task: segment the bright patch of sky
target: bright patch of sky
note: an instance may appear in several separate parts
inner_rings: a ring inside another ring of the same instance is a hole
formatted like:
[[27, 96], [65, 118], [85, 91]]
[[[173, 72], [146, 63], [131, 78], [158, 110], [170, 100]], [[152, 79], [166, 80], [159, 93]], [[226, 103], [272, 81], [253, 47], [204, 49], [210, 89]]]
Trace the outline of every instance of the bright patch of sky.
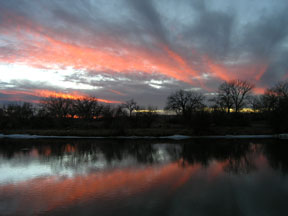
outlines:
[[70, 75], [76, 71], [71, 67], [64, 69], [38, 69], [24, 65], [18, 64], [0, 64], [0, 70], [1, 74], [0, 81], [1, 82], [7, 83], [8, 87], [14, 81], [28, 81], [38, 83], [44, 83], [47, 85], [59, 88], [70, 89], [76, 89], [87, 90], [98, 89], [102, 87], [88, 85], [90, 84], [79, 83], [65, 80], [65, 77]]

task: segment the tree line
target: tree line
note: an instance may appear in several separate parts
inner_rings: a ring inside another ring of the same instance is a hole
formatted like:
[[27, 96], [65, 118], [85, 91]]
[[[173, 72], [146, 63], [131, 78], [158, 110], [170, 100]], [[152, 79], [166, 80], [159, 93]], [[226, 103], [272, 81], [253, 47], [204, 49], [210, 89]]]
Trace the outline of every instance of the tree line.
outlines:
[[[120, 132], [126, 128], [149, 128], [153, 122], [157, 119], [157, 108], [152, 106], [144, 107], [139, 105], [132, 99], [129, 100], [122, 104], [116, 105], [101, 103], [94, 97], [85, 97], [76, 100], [65, 98], [51, 96], [51, 97], [41, 99], [39, 104], [24, 103], [20, 104], [12, 104], [4, 105], [0, 110], [0, 129], [67, 129], [71, 128], [92, 129], [99, 128], [116, 129]], [[136, 112], [134, 115], [133, 111], [145, 110], [145, 112]]]
[[[146, 107], [142, 107], [133, 99], [129, 100], [122, 104], [115, 105], [99, 103], [95, 97], [85, 97], [76, 100], [56, 97], [43, 98], [37, 106], [29, 103], [17, 104], [9, 104], [0, 108], [0, 129], [19, 129], [34, 128], [38, 129], [61, 128], [88, 128], [95, 129], [100, 128], [115, 129], [119, 130], [119, 133], [128, 128], [191, 128], [197, 133], [206, 133], [211, 127], [224, 126], [249, 126], [254, 121], [261, 121], [269, 124], [277, 132], [281, 132], [288, 131], [288, 127], [286, 123], [288, 119], [288, 82], [279, 82], [274, 86], [265, 90], [265, 93], [261, 95], [253, 95], [254, 84], [244, 80], [232, 80], [223, 82], [218, 88], [216, 93], [209, 95], [196, 91], [189, 91], [180, 89], [172, 93], [167, 97], [165, 110], [173, 111], [176, 115], [159, 115], [157, 111], [157, 107], [150, 106]], [[242, 111], [247, 108], [251, 108], [248, 114]]]

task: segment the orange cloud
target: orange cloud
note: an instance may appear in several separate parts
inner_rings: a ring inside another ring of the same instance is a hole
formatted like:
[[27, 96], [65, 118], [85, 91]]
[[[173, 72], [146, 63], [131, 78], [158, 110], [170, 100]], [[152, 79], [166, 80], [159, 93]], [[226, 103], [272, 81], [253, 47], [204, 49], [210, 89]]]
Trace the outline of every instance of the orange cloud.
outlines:
[[[104, 71], [110, 73], [115, 72], [129, 74], [143, 72], [141, 73], [153, 74], [157, 73], [191, 84], [196, 85], [199, 83], [201, 87], [207, 89], [204, 85], [201, 77], [203, 70], [188, 63], [194, 59], [185, 59], [178, 53], [169, 48], [166, 44], [155, 44], [154, 50], [140, 46], [113, 41], [109, 35], [104, 36], [94, 44], [82, 44], [73, 42], [64, 36], [50, 28], [41, 26], [39, 23], [9, 12], [2, 11], [7, 19], [5, 21], [6, 27], [2, 28], [1, 33], [13, 37], [17, 36], [19, 42], [25, 44], [30, 44], [28, 48], [20, 44], [18, 56], [0, 57], [0, 62], [15, 63], [23, 63], [33, 67], [55, 68], [64, 67], [72, 67], [76, 69], [85, 69], [91, 71]], [[232, 79], [248, 79], [256, 82], [259, 81], [267, 69], [268, 65], [265, 61], [261, 61], [244, 64], [225, 65], [227, 64], [217, 62], [208, 56], [203, 56], [202, 63], [208, 72], [221, 80], [228, 81]], [[194, 49], [190, 51], [200, 56]]]
[[242, 64], [226, 65], [214, 62], [212, 59], [207, 56], [204, 59], [207, 65], [209, 71], [215, 76], [222, 80], [227, 81], [235, 79], [242, 79], [246, 80], [249, 79], [249, 81], [254, 82], [252, 81], [256, 82], [259, 81], [268, 68], [268, 63], [262, 62], [256, 62], [248, 64]]
[[54, 91], [46, 90], [33, 90], [33, 94], [34, 92], [35, 96], [44, 97], [55, 97], [67, 99], [78, 100], [76, 99], [81, 99], [86, 96], [88, 95], [81, 94], [75, 91], [76, 92], [68, 93], [63, 93]]
[[221, 79], [221, 80], [228, 81], [232, 79], [234, 79], [232, 75], [228, 73], [227, 69], [223, 66], [219, 64], [214, 63], [210, 58], [206, 57], [203, 59], [205, 59], [209, 70], [210, 71], [217, 77]]
[[[173, 59], [178, 65], [182, 70], [182, 74], [180, 75], [184, 76], [183, 75], [187, 77], [188, 80], [190, 76], [191, 77], [197, 78], [199, 76], [199, 72], [189, 66], [185, 60], [178, 54], [172, 50], [167, 46], [164, 44], [160, 46], [162, 47], [162, 49], [166, 51], [168, 53], [169, 57]], [[192, 83], [192, 80], [189, 81]]]
[[[28, 96], [45, 97], [43, 98], [52, 97], [57, 97], [62, 98], [75, 100], [79, 99], [83, 99], [83, 98], [88, 96], [88, 95], [75, 91], [71, 93], [65, 93], [48, 90], [36, 89], [32, 90], [23, 91], [13, 90], [0, 90], [0, 93], [7, 95], [13, 95], [13, 97], [11, 98], [9, 98], [9, 100], [14, 101], [24, 101], [35, 102], [39, 103], [39, 101], [35, 100], [31, 100], [23, 98], [23, 96]], [[123, 103], [120, 101], [108, 100], [106, 99], [96, 98], [97, 101], [105, 103], [113, 103], [117, 104], [118, 103]]]
[[[173, 51], [166, 45], [155, 45], [161, 49], [152, 51], [144, 48], [125, 44], [116, 44], [109, 40], [109, 36], [105, 36], [101, 41], [102, 47], [98, 47], [95, 43], [93, 46], [83, 45], [73, 43], [65, 39], [55, 39], [62, 36], [51, 29], [43, 27], [35, 21], [33, 21], [21, 16], [5, 12], [5, 16], [9, 18], [10, 22], [17, 26], [16, 28], [6, 31], [2, 31], [3, 34], [17, 35], [19, 41], [29, 44], [29, 49], [22, 48], [26, 51], [19, 55], [12, 57], [0, 59], [1, 62], [15, 63], [19, 62], [35, 67], [51, 67], [55, 66], [66, 67], [71, 66], [77, 69], [84, 69], [98, 71], [112, 71], [124, 73], [132, 73], [138, 71], [150, 74], [157, 73], [188, 83], [192, 83], [195, 78], [199, 78], [199, 72], [190, 65], [177, 53]], [[103, 48], [103, 44], [107, 45]], [[15, 29], [17, 30], [15, 34]]]
[[[255, 79], [257, 80], [255, 81], [259, 81], [267, 70], [268, 66], [268, 64], [262, 64], [264, 65], [260, 65], [255, 69], [257, 74], [256, 75]], [[258, 74], [257, 72], [258, 70]]]
[[266, 88], [262, 87], [257, 87], [253, 89], [253, 92], [256, 94], [264, 94], [266, 90]]
[[109, 91], [118, 95], [122, 96], [126, 96], [127, 95], [123, 93], [112, 89], [109, 90]]
[[[145, 73], [152, 74], [156, 72], [175, 79], [189, 83], [193, 83], [193, 79], [197, 76], [197, 72], [191, 69], [180, 56], [165, 48], [169, 55], [174, 61], [169, 61], [166, 55], [162, 54], [158, 55], [141, 49], [136, 47], [115, 47], [114, 50], [105, 50], [97, 49], [76, 45], [46, 37], [49, 46], [40, 45], [42, 50], [39, 56], [37, 52], [37, 58], [33, 59], [36, 53], [30, 53], [28, 58], [24, 60], [29, 63], [37, 61], [40, 64], [54, 64], [66, 67], [68, 66], [72, 66], [77, 69], [85, 69], [98, 71], [99, 70], [120, 72], [121, 73], [132, 73], [136, 71], [140, 71]], [[119, 55], [115, 50], [120, 51]]]

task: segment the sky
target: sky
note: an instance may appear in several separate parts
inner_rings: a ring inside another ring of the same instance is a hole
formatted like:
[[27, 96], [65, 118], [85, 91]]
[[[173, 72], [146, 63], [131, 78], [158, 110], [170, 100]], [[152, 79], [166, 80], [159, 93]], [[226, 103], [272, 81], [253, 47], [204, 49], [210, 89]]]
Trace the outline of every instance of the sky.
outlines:
[[41, 97], [55, 96], [69, 98], [77, 98], [85, 96], [94, 96], [102, 102], [117, 104], [133, 98], [141, 105], [154, 105], [160, 108], [165, 106], [167, 96], [178, 89], [193, 90], [202, 92], [209, 96], [216, 92], [220, 83], [234, 79], [246, 80], [255, 84], [254, 94], [263, 93], [265, 88], [273, 86], [276, 82], [288, 79], [288, 0], [243, 0], [239, 1], [223, 0], [63, 0], [0, 0], [0, 103], [28, 101], [36, 104]]

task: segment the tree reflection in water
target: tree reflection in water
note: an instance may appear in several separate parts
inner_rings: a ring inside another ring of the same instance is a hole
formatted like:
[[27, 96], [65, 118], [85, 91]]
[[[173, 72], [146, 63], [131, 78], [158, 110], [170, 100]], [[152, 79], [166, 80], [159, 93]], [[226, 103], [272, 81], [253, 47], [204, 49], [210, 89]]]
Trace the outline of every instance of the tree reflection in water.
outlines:
[[179, 166], [184, 168], [192, 165], [199, 164], [204, 168], [209, 166], [211, 162], [216, 161], [223, 164], [223, 171], [233, 174], [246, 174], [257, 170], [255, 163], [256, 155], [263, 154], [267, 159], [272, 168], [279, 169], [286, 174], [288, 170], [288, 159], [286, 155], [288, 148], [284, 141], [276, 140], [255, 141], [237, 140], [194, 140], [184, 141], [152, 140], [20, 140], [1, 140], [0, 151], [1, 158], [11, 159], [20, 158], [20, 156], [31, 156], [36, 157], [44, 163], [51, 163], [51, 166], [57, 169], [64, 167], [77, 170], [82, 168], [84, 164], [91, 164], [97, 162], [111, 166], [117, 166], [117, 163], [126, 160], [132, 160], [140, 164], [156, 164], [166, 162], [178, 162]]
[[[74, 210], [81, 212], [86, 209], [90, 214], [96, 211], [105, 213], [110, 212], [112, 216], [121, 211], [125, 216], [128, 210], [133, 215], [138, 214], [139, 210], [145, 215], [152, 215], [152, 209], [159, 215], [172, 214], [179, 215], [184, 209], [188, 214], [199, 211], [208, 216], [217, 211], [221, 215], [239, 215], [243, 209], [251, 213], [257, 211], [261, 216], [263, 211], [276, 212], [286, 212], [287, 188], [286, 179], [279, 175], [279, 170], [286, 174], [288, 169], [288, 161], [285, 154], [288, 147], [281, 140], [192, 140], [180, 141], [158, 140], [58, 140], [1, 140], [0, 151], [0, 210], [1, 214], [23, 215], [48, 213], [52, 215], [58, 211], [63, 215], [77, 215]], [[270, 200], [278, 200], [277, 208]]]
[[282, 142], [279, 140], [272, 143], [268, 143], [264, 145], [264, 153], [272, 168], [282, 171], [283, 174], [287, 174], [288, 172], [288, 156], [287, 158], [288, 148], [287, 141], [282, 141]]

